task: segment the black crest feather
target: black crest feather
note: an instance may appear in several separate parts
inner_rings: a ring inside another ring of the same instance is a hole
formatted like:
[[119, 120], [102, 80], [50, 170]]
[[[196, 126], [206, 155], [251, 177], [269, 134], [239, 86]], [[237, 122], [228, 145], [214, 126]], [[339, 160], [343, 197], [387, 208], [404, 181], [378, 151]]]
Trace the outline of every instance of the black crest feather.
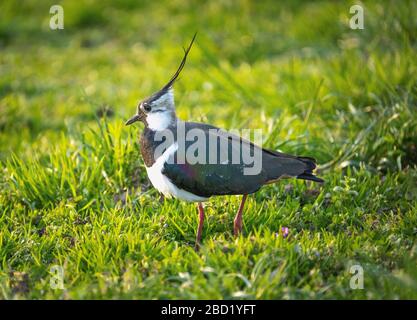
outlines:
[[161, 89], [161, 91], [165, 91], [172, 87], [173, 84], [178, 77], [185, 65], [188, 54], [193, 44], [196, 37], [197, 33], [195, 33], [187, 49], [184, 49], [184, 56], [177, 70], [166, 85]]
[[193, 37], [187, 49], [184, 49], [184, 56], [177, 70], [166, 85], [160, 90], [147, 99], [147, 101], [151, 101], [159, 99], [162, 96], [171, 88], [181, 72], [185, 65], [188, 54], [190, 51], [195, 39], [197, 35], [197, 31]]

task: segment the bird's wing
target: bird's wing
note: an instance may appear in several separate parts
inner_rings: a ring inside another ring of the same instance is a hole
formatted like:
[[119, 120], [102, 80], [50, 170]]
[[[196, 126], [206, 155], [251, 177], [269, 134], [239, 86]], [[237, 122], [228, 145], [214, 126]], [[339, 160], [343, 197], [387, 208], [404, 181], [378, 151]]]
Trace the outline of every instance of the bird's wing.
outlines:
[[252, 142], [232, 134], [223, 130], [219, 129], [218, 134], [221, 135], [227, 139], [240, 139], [245, 144], [247, 148], [250, 148], [251, 152], [255, 151], [262, 154], [262, 168], [267, 180], [266, 182], [271, 182], [286, 177], [295, 177], [301, 179], [310, 180], [318, 182], [324, 182], [323, 180], [315, 176], [313, 172], [316, 167], [316, 160], [310, 157], [296, 156], [259, 147]]
[[[187, 134], [197, 128], [195, 140], [183, 142], [182, 148], [181, 143], [177, 138], [179, 146], [177, 150], [164, 165], [163, 172], [176, 186], [197, 195], [208, 197], [214, 195], [250, 194], [257, 191], [264, 184], [275, 181], [281, 178], [296, 177], [309, 180], [322, 181], [312, 174], [315, 167], [314, 159], [306, 157], [299, 157], [261, 148], [249, 141], [213, 126], [199, 123], [185, 122], [185, 130]], [[213, 145], [211, 141], [218, 141]]]
[[266, 182], [267, 178], [265, 173], [262, 169], [262, 163], [258, 164], [260, 168], [258, 171], [253, 170], [254, 163], [242, 158], [242, 154], [248, 154], [254, 147], [237, 137], [237, 139], [232, 138], [223, 131], [219, 132], [216, 127], [203, 124], [190, 123], [186, 123], [186, 132], [188, 133], [192, 129], [198, 129], [196, 135], [200, 135], [194, 141], [185, 141], [183, 147], [181, 147], [181, 142], [177, 140], [179, 145], [178, 149], [168, 160], [165, 164], [162, 172], [178, 187], [194, 194], [207, 197], [212, 195], [247, 194], [255, 192]]

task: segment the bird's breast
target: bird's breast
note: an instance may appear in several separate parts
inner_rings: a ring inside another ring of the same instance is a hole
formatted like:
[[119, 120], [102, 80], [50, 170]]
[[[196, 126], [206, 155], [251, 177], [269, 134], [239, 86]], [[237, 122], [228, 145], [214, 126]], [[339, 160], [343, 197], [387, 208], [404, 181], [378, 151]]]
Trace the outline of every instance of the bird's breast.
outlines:
[[169, 178], [163, 174], [163, 169], [165, 164], [175, 153], [178, 149], [178, 143], [174, 143], [169, 147], [166, 150], [162, 155], [158, 157], [150, 167], [146, 166], [147, 174], [152, 184], [156, 189], [167, 197], [173, 197], [177, 198], [181, 200], [192, 202], [198, 202], [205, 201], [209, 198], [199, 196], [191, 193], [185, 190], [179, 188], [173, 184]]

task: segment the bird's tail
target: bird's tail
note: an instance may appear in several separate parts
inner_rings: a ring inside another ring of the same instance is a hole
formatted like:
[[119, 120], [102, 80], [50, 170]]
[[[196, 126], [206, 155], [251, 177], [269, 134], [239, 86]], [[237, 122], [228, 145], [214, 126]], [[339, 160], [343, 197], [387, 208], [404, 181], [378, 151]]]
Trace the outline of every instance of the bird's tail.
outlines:
[[269, 178], [267, 183], [272, 183], [282, 178], [286, 178], [293, 177], [300, 179], [309, 180], [317, 182], [324, 182], [323, 180], [315, 176], [313, 172], [316, 167], [316, 163], [315, 158], [294, 156], [276, 151], [266, 150], [268, 149], [263, 149], [265, 157], [264, 165], [267, 167], [265, 171], [269, 173]]
[[313, 171], [316, 167], [316, 162], [314, 158], [306, 157], [297, 157], [297, 159], [301, 160], [303, 163], [307, 165], [307, 169], [301, 174], [296, 177], [298, 179], [308, 180], [312, 181], [319, 182], [323, 183], [324, 181], [313, 174]]

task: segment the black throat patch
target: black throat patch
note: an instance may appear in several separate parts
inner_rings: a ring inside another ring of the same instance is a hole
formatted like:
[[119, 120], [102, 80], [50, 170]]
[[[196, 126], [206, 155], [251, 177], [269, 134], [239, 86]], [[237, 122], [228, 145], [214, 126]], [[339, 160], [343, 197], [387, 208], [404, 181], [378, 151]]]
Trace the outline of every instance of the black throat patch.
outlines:
[[[155, 138], [155, 134], [158, 132], [152, 130], [147, 127], [146, 126], [141, 135], [140, 140], [141, 154], [145, 163], [146, 167], [151, 167], [156, 161], [155, 157], [155, 153], [156, 149], [160, 144], [165, 143], [166, 139], [163, 135], [161, 140]], [[166, 146], [165, 150], [158, 150], [164, 152], [170, 146]], [[169, 128], [165, 130], [172, 130]]]

